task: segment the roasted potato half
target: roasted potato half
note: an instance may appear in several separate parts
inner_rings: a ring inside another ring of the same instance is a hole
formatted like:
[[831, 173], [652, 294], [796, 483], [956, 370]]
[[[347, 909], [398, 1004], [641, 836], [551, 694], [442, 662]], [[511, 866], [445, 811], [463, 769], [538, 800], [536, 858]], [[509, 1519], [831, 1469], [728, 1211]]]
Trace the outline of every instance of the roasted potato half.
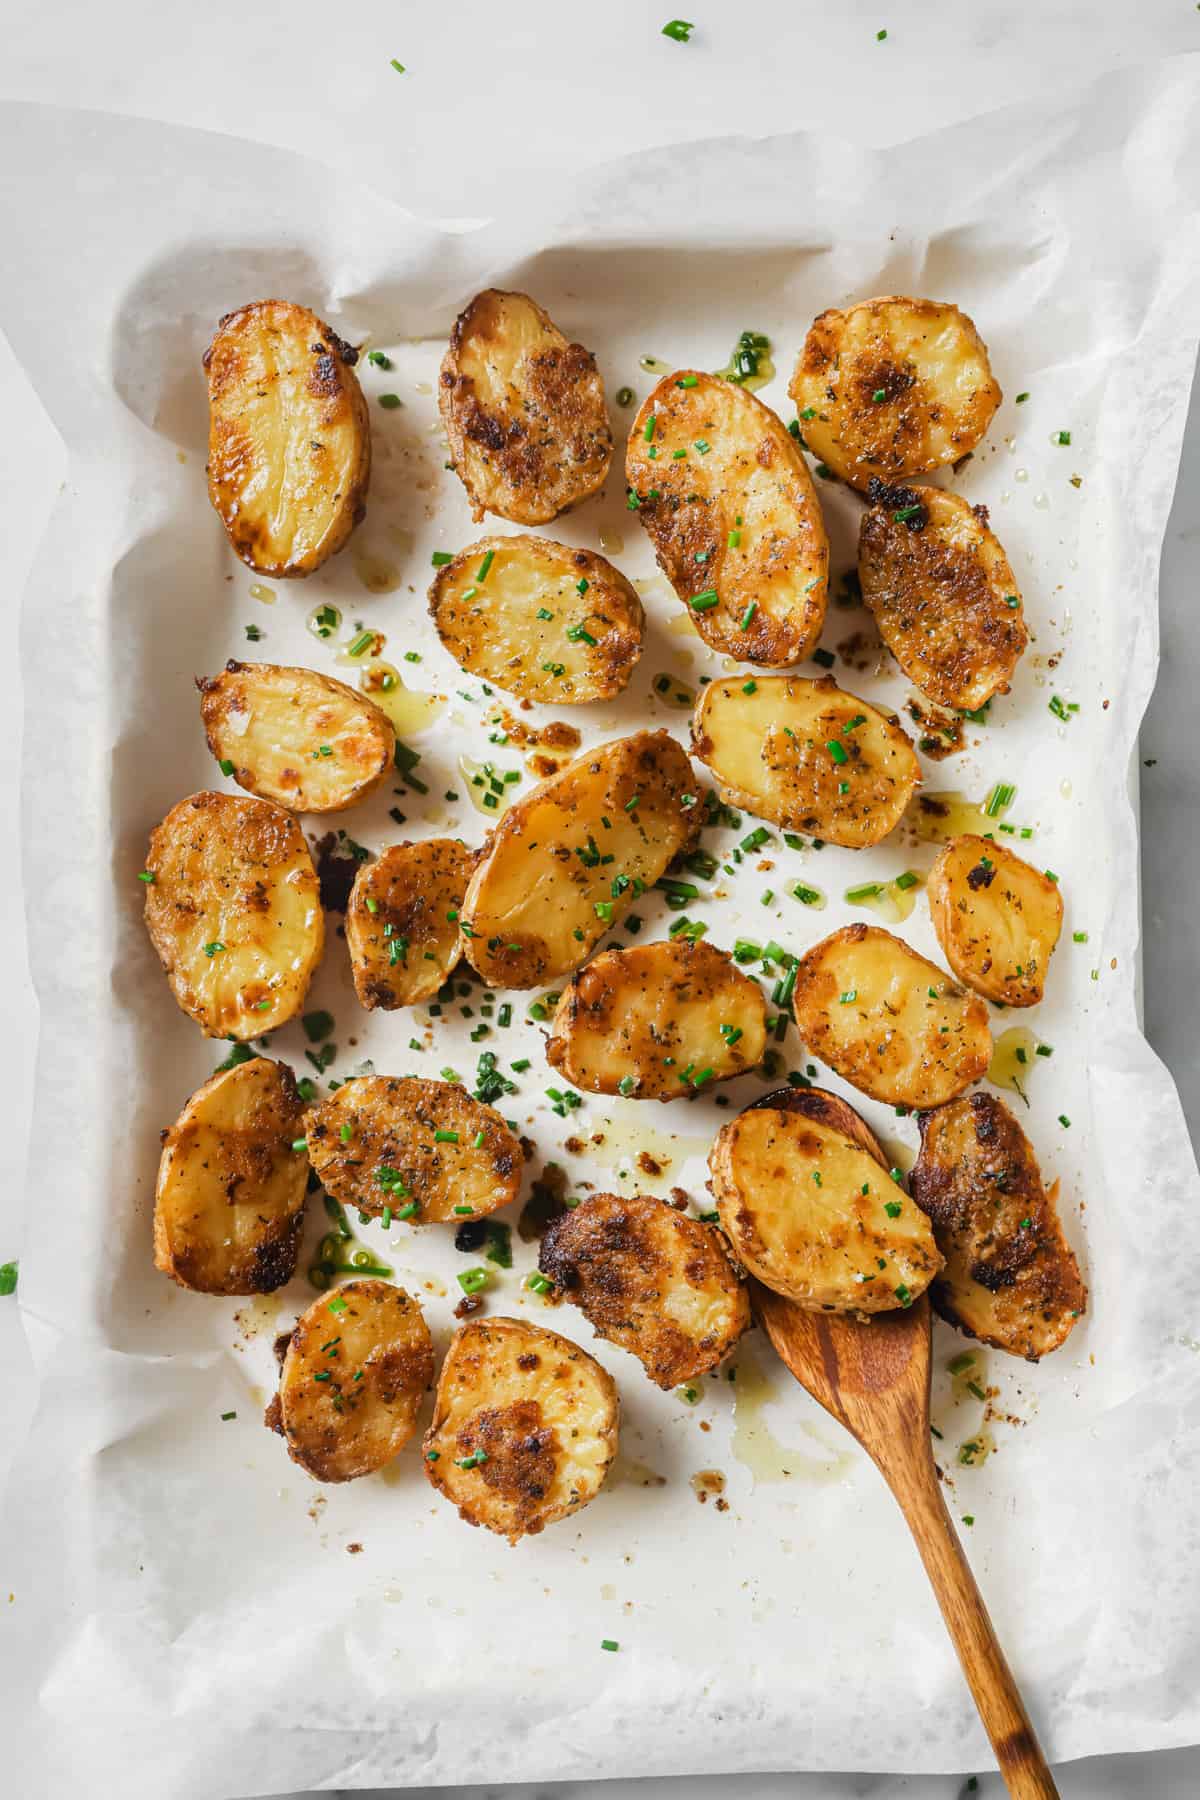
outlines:
[[681, 370], [661, 380], [640, 409], [629, 438], [625, 471], [631, 499], [653, 542], [659, 565], [688, 609], [698, 633], [713, 649], [749, 662], [779, 667], [804, 660], [817, 644], [825, 619], [829, 554], [825, 528], [811, 478], [797, 444], [774, 413], [746, 389], [701, 371]]
[[346, 911], [345, 930], [356, 994], [365, 1008], [390, 1010], [421, 1003], [433, 997], [457, 964], [464, 945], [457, 922], [476, 855], [457, 839], [435, 838], [388, 848], [372, 863], [362, 863], [356, 875]]
[[489, 986], [525, 988], [559, 977], [583, 962], [603, 933], [620, 920], [638, 894], [654, 883], [698, 829], [698, 796], [688, 756], [667, 732], [642, 732], [607, 743], [579, 757], [531, 791], [504, 814], [467, 889], [462, 922], [468, 959]]
[[526, 294], [488, 289], [478, 294], [457, 318], [439, 375], [439, 405], [455, 469], [465, 487], [476, 521], [489, 512], [522, 525], [545, 524], [602, 488], [611, 462], [612, 442], [602, 382], [592, 352], [568, 340], [541, 307]]
[[945, 1265], [932, 1288], [932, 1304], [944, 1319], [985, 1343], [1034, 1362], [1063, 1343], [1086, 1308], [1087, 1290], [1057, 1215], [1057, 1183], [1046, 1191], [1033, 1150], [1019, 1124], [998, 1097], [978, 1092], [920, 1116], [921, 1150], [910, 1179], [913, 1197], [929, 1216]]
[[308, 309], [279, 299], [254, 302], [222, 317], [205, 356], [210, 413], [208, 493], [238, 556], [255, 571], [278, 579], [311, 574], [340, 549], [364, 514], [372, 454], [367, 406], [353, 368], [359, 354]]
[[890, 295], [861, 301], [845, 312], [831, 308], [813, 321], [788, 388], [799, 415], [800, 429], [809, 448], [839, 477], [865, 492], [873, 476], [888, 482], [936, 469], [962, 458], [982, 439], [1003, 395], [991, 372], [987, 350], [971, 320], [953, 304]]
[[576, 1343], [554, 1332], [517, 1319], [500, 1317], [466, 1323], [453, 1338], [438, 1383], [433, 1421], [424, 1439], [424, 1467], [429, 1480], [458, 1507], [460, 1517], [471, 1525], [481, 1525], [514, 1543], [585, 1506], [597, 1494], [617, 1450], [619, 1405], [615, 1384], [605, 1369]]
[[393, 766], [395, 735], [389, 720], [372, 702], [343, 683], [307, 668], [245, 663], [230, 660], [219, 676], [198, 678], [202, 718], [210, 751], [244, 790], [297, 812], [318, 814], [341, 811], [367, 796], [386, 778]]
[[1042, 1000], [1047, 967], [1061, 931], [1064, 904], [1057, 883], [997, 841], [965, 833], [950, 840], [940, 852], [928, 876], [927, 888], [931, 915], [940, 945], [950, 966], [961, 981], [988, 1000], [1016, 1007], [1033, 1006]]
[[432, 1341], [419, 1305], [404, 1289], [379, 1279], [352, 1280], [315, 1301], [295, 1324], [284, 1354], [276, 1402], [268, 1410], [266, 1422], [284, 1435], [291, 1458], [319, 1482], [345, 1482], [375, 1472], [392, 1460], [414, 1433], [422, 1398], [434, 1379], [435, 1361]]
[[887, 1103], [917, 1108], [938, 1106], [957, 1096], [986, 1073], [993, 1052], [987, 1012], [981, 1001], [958, 986], [944, 972], [885, 929], [856, 923], [833, 932], [797, 962], [793, 1004], [800, 1035], [811, 1051], [862, 1092]]
[[588, 1092], [667, 1101], [745, 1072], [761, 1061], [766, 1041], [766, 1003], [761, 988], [735, 965], [730, 956], [709, 943], [681, 939], [603, 951], [570, 979], [556, 1010], [546, 1051], [548, 1062], [574, 1085]]
[[578, 1305], [599, 1335], [637, 1356], [656, 1385], [666, 1390], [715, 1369], [751, 1322], [748, 1298], [729, 1261], [721, 1235], [714, 1226], [678, 1212], [665, 1201], [641, 1195], [594, 1194], [550, 1222], [540, 1250], [539, 1268], [569, 1300]]
[[145, 871], [144, 917], [176, 1001], [208, 1036], [247, 1040], [274, 1031], [299, 1011], [324, 947], [324, 922], [317, 875], [302, 833], [293, 816], [269, 801], [201, 791], [178, 803], [151, 835]]
[[701, 690], [693, 721], [693, 753], [711, 769], [725, 801], [790, 830], [807, 831], [833, 844], [856, 849], [876, 844], [895, 828], [921, 780], [920, 765], [909, 738], [892, 717], [838, 687], [830, 675], [814, 680], [793, 676], [769, 676], [748, 680], [738, 677], [715, 680]]
[[366, 1076], [348, 1081], [306, 1116], [309, 1160], [328, 1193], [345, 1205], [418, 1225], [489, 1214], [517, 1198], [524, 1163], [520, 1140], [493, 1108], [475, 1100], [456, 1083], [405, 1077]]
[[1028, 640], [1017, 583], [1004, 550], [988, 525], [986, 508], [972, 506], [960, 496], [931, 486], [893, 487], [874, 482], [870, 490], [873, 503], [862, 516], [857, 564], [864, 603], [874, 616], [882, 638], [909, 679], [937, 705], [975, 711], [996, 693], [1006, 692]]
[[438, 570], [430, 589], [430, 610], [443, 645], [463, 669], [524, 699], [557, 706], [612, 699], [624, 688], [641, 653], [645, 614], [635, 589], [603, 556], [531, 535], [483, 538]]
[[272, 1292], [286, 1283], [294, 1271], [304, 1213], [308, 1163], [295, 1149], [303, 1108], [290, 1068], [259, 1056], [214, 1075], [196, 1091], [163, 1139], [155, 1197], [154, 1258], [156, 1267], [182, 1286], [201, 1293], [244, 1295]]

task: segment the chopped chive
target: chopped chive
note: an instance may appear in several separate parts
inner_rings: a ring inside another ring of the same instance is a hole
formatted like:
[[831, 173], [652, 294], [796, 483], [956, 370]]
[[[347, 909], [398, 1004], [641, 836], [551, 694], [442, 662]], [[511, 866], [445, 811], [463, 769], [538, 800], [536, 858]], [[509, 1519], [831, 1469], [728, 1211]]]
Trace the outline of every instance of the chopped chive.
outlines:
[[479, 582], [483, 582], [486, 578], [494, 560], [495, 552], [490, 548], [485, 554], [475, 578]]
[[1061, 446], [1070, 446], [1071, 442], [1071, 431], [1059, 430], [1053, 437], [1052, 441]]
[[702, 611], [711, 609], [719, 603], [719, 597], [716, 589], [708, 589], [690, 598], [689, 605], [694, 611]]
[[138, 880], [147, 884], [153, 884], [156, 880], [156, 875], [154, 871], [144, 870], [138, 874]]
[[847, 763], [848, 757], [844, 745], [837, 739], [826, 740], [826, 748], [835, 764], [841, 765]]
[[698, 378], [694, 375], [687, 375], [676, 380], [676, 386], [683, 389], [694, 388], [698, 383]]
[[[689, 43], [691, 34], [695, 28], [694, 23], [675, 18], [663, 26], [661, 34], [681, 43]], [[601, 1647], [616, 1649], [616, 1644], [606, 1639]]]
[[398, 395], [389, 392], [378, 396], [378, 402], [381, 407], [387, 410], [393, 410], [401, 407], [403, 403]]
[[739, 621], [739, 627], [742, 631], [748, 629], [757, 611], [757, 602], [751, 601], [747, 606]]
[[918, 878], [912, 871], [905, 871], [895, 879], [895, 886], [901, 891], [905, 891], [917, 884]]
[[459, 1134], [456, 1130], [436, 1129], [434, 1133], [434, 1139], [435, 1143], [459, 1143]]

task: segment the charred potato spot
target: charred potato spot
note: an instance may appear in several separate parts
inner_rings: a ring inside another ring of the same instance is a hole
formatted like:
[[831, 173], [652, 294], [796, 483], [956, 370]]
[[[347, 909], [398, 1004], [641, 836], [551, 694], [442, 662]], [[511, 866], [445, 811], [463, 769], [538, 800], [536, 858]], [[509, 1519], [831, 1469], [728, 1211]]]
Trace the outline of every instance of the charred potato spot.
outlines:
[[819, 641], [827, 604], [828, 541], [812, 481], [799, 448], [775, 414], [745, 389], [699, 371], [680, 371], [662, 380], [642, 405], [629, 437], [625, 475], [662, 570], [689, 611], [697, 632], [714, 649], [754, 663], [777, 666], [803, 661]]
[[365, 1008], [389, 1010], [426, 1001], [434, 995], [458, 963], [463, 948], [458, 919], [475, 856], [458, 839], [436, 838], [389, 848], [373, 863], [360, 864], [347, 906], [345, 927], [356, 994]]
[[1042, 998], [1047, 967], [1062, 928], [1063, 900], [1057, 884], [1007, 848], [989, 838], [965, 835], [951, 839], [940, 852], [927, 878], [930, 911], [941, 947], [952, 970], [967, 986], [991, 1001], [1019, 1007], [1037, 1004]]
[[982, 1342], [1034, 1361], [1061, 1345], [1086, 1307], [1087, 1291], [1056, 1212], [1057, 1183], [1046, 1191], [1034, 1153], [1019, 1124], [998, 1098], [980, 1092], [920, 1116], [921, 1150], [911, 1178], [912, 1195], [929, 1216], [945, 1265], [932, 1290], [933, 1305], [942, 1317]]
[[552, 1221], [543, 1240], [538, 1266], [583, 1312], [599, 1334], [639, 1357], [651, 1379], [664, 1389], [701, 1376], [717, 1366], [750, 1323], [749, 1301], [729, 1262], [719, 1233], [710, 1225], [679, 1213], [663, 1201], [643, 1196], [597, 1194]]
[[993, 1050], [985, 1006], [893, 934], [877, 927], [855, 924], [838, 930], [813, 947], [797, 964], [793, 1003], [799, 1032], [811, 1051], [858, 1089], [878, 1100], [915, 1107], [936, 1107], [955, 1097], [986, 1073]]
[[155, 1266], [185, 1288], [209, 1294], [242, 1295], [271, 1292], [287, 1283], [294, 1271], [305, 1207], [307, 1161], [293, 1151], [303, 1107], [290, 1068], [259, 1057], [218, 1073], [195, 1092], [163, 1140], [155, 1197], [154, 1242]]
[[589, 1092], [667, 1101], [753, 1068], [762, 1060], [765, 1043], [766, 1002], [760, 988], [714, 945], [676, 940], [604, 952], [571, 978], [556, 1010], [546, 1051], [548, 1062], [576, 1086]]
[[838, 688], [831, 676], [813, 680], [773, 675], [748, 683], [737, 677], [714, 681], [702, 690], [693, 721], [693, 753], [710, 767], [725, 801], [788, 829], [809, 832], [839, 846], [861, 848], [877, 843], [897, 825], [920, 780], [920, 765], [907, 735], [895, 721], [866, 702]]
[[578, 343], [570, 343], [541, 307], [524, 294], [489, 289], [478, 294], [456, 320], [439, 378], [439, 406], [456, 471], [465, 487], [477, 521], [488, 511], [522, 525], [544, 524], [601, 489], [613, 451], [603, 387], [593, 355]]
[[833, 308], [818, 317], [810, 329], [788, 390], [800, 416], [800, 427], [808, 447], [837, 475], [864, 492], [873, 475], [889, 481], [937, 469], [966, 455], [983, 437], [1003, 395], [992, 376], [987, 351], [971, 320], [952, 304], [902, 297], [881, 297], [860, 302], [845, 313]]
[[617, 1450], [618, 1400], [614, 1382], [598, 1362], [567, 1338], [525, 1322], [504, 1317], [465, 1324], [452, 1341], [439, 1379], [433, 1421], [424, 1439], [425, 1471], [432, 1484], [456, 1505], [464, 1521], [490, 1529], [514, 1543], [582, 1507], [596, 1495]]
[[342, 682], [304, 668], [230, 661], [219, 676], [199, 679], [202, 718], [211, 754], [220, 762], [233, 764], [233, 777], [246, 791], [300, 813], [338, 812], [366, 797], [386, 778], [392, 766], [395, 739], [392, 726], [380, 709]]
[[465, 670], [522, 698], [549, 704], [577, 704], [614, 698], [626, 685], [641, 651], [644, 622], [643, 608], [634, 587], [602, 556], [530, 535], [482, 538], [439, 570], [430, 587], [430, 610], [443, 645]]
[[306, 576], [341, 548], [364, 513], [371, 458], [370, 426], [365, 401], [353, 368], [358, 355], [307, 308], [270, 299], [244, 306], [221, 319], [205, 357], [210, 413], [208, 480], [210, 501], [224, 523], [235, 553], [255, 571], [278, 578]]
[[516, 1199], [524, 1165], [520, 1141], [493, 1108], [475, 1100], [452, 1082], [370, 1076], [350, 1080], [308, 1114], [306, 1135], [310, 1162], [326, 1190], [341, 1202], [376, 1216], [389, 1209], [392, 1217], [417, 1225], [456, 1219], [456, 1207], [468, 1206], [481, 1218]]
[[299, 1010], [324, 947], [324, 927], [316, 871], [296, 819], [273, 803], [208, 792], [194, 795], [178, 803], [151, 835], [145, 871], [154, 877], [145, 886], [144, 917], [178, 1005], [196, 1021], [207, 1036], [246, 1040], [276, 1030]]

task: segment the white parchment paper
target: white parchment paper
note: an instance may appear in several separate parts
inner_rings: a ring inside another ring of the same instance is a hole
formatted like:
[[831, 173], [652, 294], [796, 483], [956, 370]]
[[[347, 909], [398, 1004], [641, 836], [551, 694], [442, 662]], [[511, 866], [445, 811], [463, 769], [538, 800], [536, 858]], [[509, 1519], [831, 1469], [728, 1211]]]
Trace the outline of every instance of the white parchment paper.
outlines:
[[[519, 754], [491, 742], [487, 698], [442, 653], [424, 611], [431, 552], [477, 535], [442, 449], [431, 384], [453, 314], [485, 282], [527, 289], [598, 355], [608, 389], [649, 386], [640, 357], [720, 368], [741, 328], [770, 334], [780, 374], [762, 396], [790, 417], [785, 381], [810, 319], [823, 307], [890, 290], [954, 298], [979, 323], [1007, 398], [985, 445], [954, 483], [989, 508], [1022, 585], [1034, 644], [964, 756], [926, 769], [927, 791], [1018, 789], [1009, 820], [1035, 832], [1023, 850], [1060, 876], [1068, 913], [1044, 1005], [1020, 1020], [1054, 1051], [1032, 1069], [1023, 1117], [1089, 1275], [1092, 1309], [1063, 1350], [1037, 1369], [982, 1357], [988, 1410], [944, 1369], [964, 1341], [938, 1327], [935, 1413], [951, 1497], [994, 1617], [1052, 1758], [1181, 1744], [1200, 1737], [1197, 1480], [1200, 1475], [1200, 1349], [1188, 1266], [1200, 1189], [1173, 1088], [1137, 1028], [1138, 851], [1129, 772], [1156, 659], [1156, 571], [1196, 351], [1200, 81], [1188, 58], [877, 153], [803, 135], [707, 142], [622, 162], [488, 224], [424, 225], [370, 189], [259, 145], [96, 115], [0, 107], [0, 217], [9, 249], [0, 319], [70, 450], [70, 476], [23, 609], [26, 871], [42, 1026], [21, 1307], [40, 1370], [39, 1412], [5, 1500], [2, 1719], [17, 1787], [33, 1800], [70, 1791], [193, 1800], [314, 1788], [761, 1768], [940, 1770], [984, 1765], [988, 1750], [903, 1525], [874, 1470], [751, 1337], [694, 1408], [656, 1390], [567, 1307], [547, 1314], [522, 1285], [535, 1251], [520, 1243], [489, 1304], [549, 1321], [597, 1350], [623, 1392], [623, 1453], [613, 1479], [585, 1514], [513, 1549], [465, 1527], [429, 1489], [411, 1450], [385, 1476], [320, 1491], [257, 1423], [271, 1380], [270, 1338], [312, 1297], [303, 1274], [326, 1220], [314, 1216], [295, 1284], [244, 1307], [176, 1291], [151, 1269], [150, 1220], [158, 1135], [220, 1056], [175, 1008], [141, 927], [138, 874], [149, 829], [181, 795], [221, 780], [204, 748], [191, 678], [242, 654], [342, 671], [305, 619], [323, 601], [380, 630], [409, 683], [447, 698], [436, 723], [411, 739], [429, 793], [385, 794], [341, 822], [366, 846], [447, 830], [482, 839], [459, 757], [521, 769]], [[256, 600], [205, 499], [202, 351], [220, 312], [268, 293], [309, 303], [346, 337], [387, 348], [394, 370], [365, 370], [377, 457], [368, 516], [351, 548], [313, 579]], [[481, 1040], [478, 989], [431, 1024], [425, 1011], [368, 1018], [353, 1003], [342, 941], [333, 936], [309, 1004], [335, 1013], [339, 1076], [369, 1057], [381, 1072], [473, 1071], [480, 1049], [532, 1062], [503, 1106], [579, 1187], [703, 1190], [705, 1149], [724, 1116], [714, 1095], [664, 1108], [590, 1099], [566, 1120], [551, 1111], [540, 1038], [516, 995], [513, 1026]], [[797, 952], [851, 917], [847, 886], [928, 868], [934, 848], [902, 835], [867, 853], [788, 851], [776, 840], [689, 908], [718, 943], [773, 936]], [[554, 527], [565, 541], [605, 548], [643, 586], [650, 623], [646, 655], [623, 701], [576, 718], [591, 744], [643, 722], [687, 727], [651, 684], [664, 671], [692, 687], [722, 667], [687, 630], [625, 503], [618, 456], [607, 494]], [[423, 1299], [439, 1348], [449, 1339], [460, 1259], [441, 1232], [361, 1235]], [[869, 655], [836, 665], [850, 689], [901, 708], [911, 692], [894, 665]], [[822, 483], [838, 573], [851, 566], [857, 502]], [[916, 1127], [868, 1104], [864, 1111], [907, 1167]], [[924, 953], [938, 955], [923, 898], [899, 930]], [[690, 1477], [724, 1473], [729, 1510], [698, 1504]], [[824, 643], [833, 650], [866, 622], [832, 606]], [[658, 894], [645, 901], [643, 939], [664, 934], [670, 916]], [[300, 1027], [276, 1033], [271, 1050], [304, 1067]], [[819, 914], [786, 898], [796, 876], [827, 897]], [[957, 1450], [984, 1433], [996, 1452], [966, 1467]], [[733, 1106], [763, 1089], [756, 1075], [729, 1090]], [[1063, 725], [1047, 708], [1053, 693], [1079, 708]], [[780, 1067], [808, 1066], [792, 1032]]]

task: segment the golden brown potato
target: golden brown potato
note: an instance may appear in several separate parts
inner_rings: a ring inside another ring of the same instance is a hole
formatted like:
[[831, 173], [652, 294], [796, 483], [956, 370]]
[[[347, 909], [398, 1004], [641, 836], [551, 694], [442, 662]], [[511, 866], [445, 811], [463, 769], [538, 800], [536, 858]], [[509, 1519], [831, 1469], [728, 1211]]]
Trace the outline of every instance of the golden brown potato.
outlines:
[[468, 959], [489, 986], [527, 988], [559, 977], [583, 962], [603, 933], [622, 918], [636, 897], [655, 882], [698, 829], [698, 793], [687, 755], [666, 732], [640, 732], [590, 750], [539, 785], [505, 812], [467, 889], [462, 921]]
[[987, 524], [987, 510], [933, 486], [895, 487], [872, 483], [872, 506], [862, 515], [857, 563], [864, 603], [874, 616], [881, 636], [909, 679], [940, 706], [976, 711], [996, 693], [1006, 692], [1027, 640], [1019, 590], [1006, 554]]
[[311, 1163], [327, 1192], [345, 1205], [418, 1225], [489, 1214], [517, 1198], [524, 1161], [520, 1140], [493, 1108], [475, 1100], [456, 1082], [366, 1075], [346, 1082], [306, 1116], [307, 1146]]
[[875, 844], [896, 827], [921, 778], [920, 765], [907, 735], [891, 717], [838, 687], [830, 675], [814, 680], [792, 676], [737, 677], [715, 680], [701, 690], [693, 722], [693, 753], [710, 767], [725, 801], [790, 830], [809, 832], [833, 844], [856, 849]]
[[340, 549], [364, 514], [371, 459], [370, 425], [365, 400], [353, 369], [358, 353], [309, 310], [282, 300], [255, 301], [222, 317], [205, 356], [210, 410], [208, 481], [210, 502], [222, 519], [235, 552], [254, 570], [279, 579], [311, 574]]
[[177, 1002], [208, 1036], [247, 1040], [276, 1030], [299, 1011], [324, 947], [324, 921], [316, 872], [299, 826], [289, 813], [267, 801], [204, 791], [179, 802], [152, 833], [146, 863], [145, 922]]
[[560, 997], [546, 1049], [547, 1061], [574, 1085], [588, 1092], [667, 1101], [743, 1073], [761, 1062], [765, 1045], [766, 1002], [760, 987], [734, 964], [730, 956], [709, 943], [681, 939], [606, 950], [573, 976]]
[[455, 469], [464, 484], [476, 521], [489, 512], [523, 525], [541, 525], [596, 493], [603, 485], [611, 461], [612, 443], [602, 382], [593, 355], [578, 343], [570, 343], [542, 308], [525, 294], [489, 289], [477, 294], [457, 319], [439, 374], [439, 406]]
[[746, 389], [700, 371], [681, 370], [661, 380], [641, 407], [629, 437], [625, 475], [640, 519], [651, 537], [659, 564], [689, 612], [698, 634], [714, 649], [746, 661], [775, 667], [800, 662], [819, 641], [827, 604], [828, 541], [812, 481], [799, 448], [775, 414]]
[[292, 1072], [286, 1065], [258, 1057], [216, 1073], [193, 1094], [164, 1138], [156, 1189], [154, 1223], [154, 1265], [183, 1287], [209, 1294], [242, 1295], [271, 1292], [288, 1282], [295, 1267], [304, 1213], [308, 1163], [295, 1149], [303, 1108]]
[[524, 699], [553, 705], [577, 704], [613, 698], [624, 688], [641, 653], [645, 614], [635, 589], [603, 556], [531, 535], [483, 538], [440, 568], [430, 587], [430, 610], [443, 645], [463, 669]]
[[360, 865], [347, 905], [345, 929], [356, 993], [364, 1008], [389, 1010], [423, 1003], [434, 995], [458, 963], [463, 946], [458, 920], [475, 855], [457, 839], [434, 838], [389, 848], [374, 862]]
[[910, 1180], [914, 1198], [929, 1216], [946, 1265], [932, 1287], [933, 1305], [943, 1318], [984, 1343], [1034, 1361], [1062, 1344], [1087, 1306], [1087, 1291], [1057, 1215], [1057, 1182], [1046, 1192], [1034, 1153], [1019, 1124], [998, 1097], [979, 1092], [920, 1116], [921, 1150]]
[[1047, 967], [1061, 930], [1064, 903], [1056, 883], [997, 841], [968, 834], [952, 838], [941, 850], [929, 874], [927, 886], [931, 914], [938, 939], [950, 967], [961, 981], [988, 1000], [1022, 1008], [1042, 1000]]
[[196, 680], [201, 693], [201, 715], [211, 753], [244, 790], [300, 813], [325, 813], [343, 810], [372, 793], [392, 770], [396, 736], [388, 719], [373, 703], [343, 683], [307, 668], [245, 663], [230, 660], [221, 675]]
[[954, 1098], [987, 1072], [992, 1050], [987, 1011], [981, 1001], [963, 991], [944, 972], [885, 929], [855, 923], [832, 933], [812, 948], [796, 965], [793, 1004], [799, 1031], [808, 1048], [854, 1086], [877, 1100], [914, 1107], [934, 1107]]
[[980, 442], [1003, 396], [991, 373], [987, 351], [971, 320], [953, 304], [888, 295], [859, 302], [844, 313], [832, 308], [813, 321], [789, 386], [806, 444], [835, 474], [864, 492], [873, 475], [890, 482], [957, 462]]
[[642, 1362], [650, 1378], [664, 1390], [700, 1377], [718, 1366], [750, 1323], [749, 1300], [729, 1261], [720, 1233], [710, 1224], [682, 1214], [662, 1200], [639, 1195], [594, 1194], [551, 1221], [541, 1246], [539, 1268], [569, 1300], [578, 1305], [600, 1336], [631, 1352]]
[[425, 1470], [431, 1482], [455, 1504], [468, 1524], [484, 1526], [514, 1543], [585, 1506], [597, 1493], [617, 1450], [619, 1405], [615, 1383], [599, 1363], [574, 1342], [554, 1332], [517, 1319], [502, 1317], [464, 1324], [452, 1341], [439, 1378], [433, 1421], [424, 1439]]
[[418, 1302], [399, 1287], [378, 1279], [358, 1279], [318, 1298], [298, 1320], [287, 1342], [276, 1400], [268, 1410], [265, 1422], [285, 1437], [291, 1458], [319, 1482], [345, 1482], [372, 1473], [390, 1462], [414, 1433], [422, 1397], [433, 1381], [435, 1365], [433, 1345]]

